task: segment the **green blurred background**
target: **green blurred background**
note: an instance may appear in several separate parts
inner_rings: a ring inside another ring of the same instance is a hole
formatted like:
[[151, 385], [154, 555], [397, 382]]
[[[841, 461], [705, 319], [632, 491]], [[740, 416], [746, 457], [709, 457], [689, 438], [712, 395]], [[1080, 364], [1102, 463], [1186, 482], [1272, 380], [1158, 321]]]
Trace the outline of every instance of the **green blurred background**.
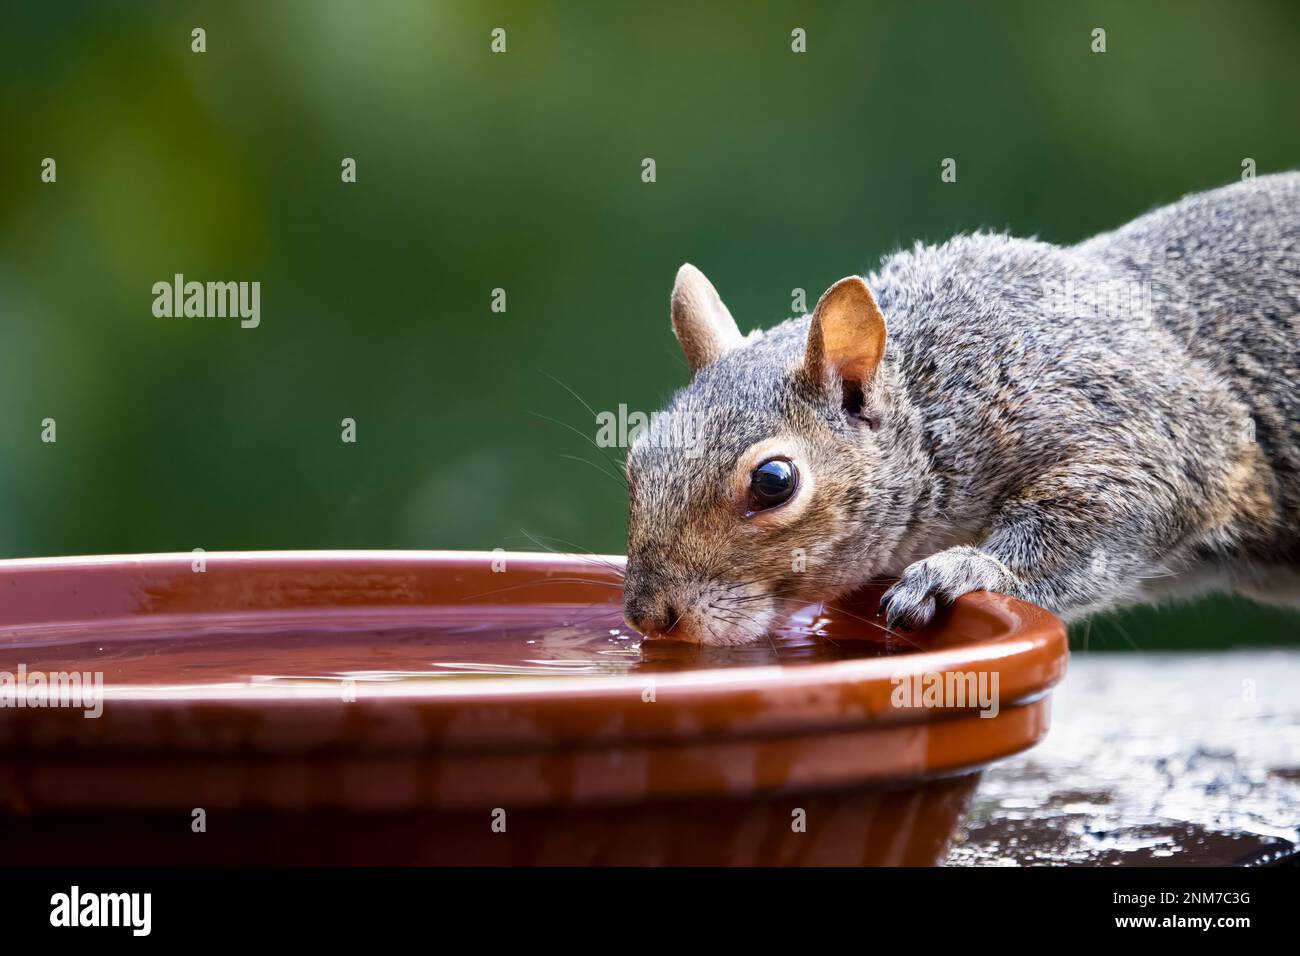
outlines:
[[[537, 548], [530, 535], [563, 548], [622, 551], [626, 506], [618, 484], [567, 455], [596, 457], [582, 435], [595, 435], [593, 418], [553, 377], [598, 409], [654, 410], [687, 376], [668, 325], [667, 295], [676, 266], [689, 259], [710, 274], [745, 330], [786, 318], [796, 286], [813, 300], [828, 283], [909, 242], [989, 226], [1071, 243], [1186, 193], [1237, 179], [1248, 156], [1262, 173], [1300, 166], [1300, 5], [1292, 2], [699, 4], [245, 1], [214, 3], [4, 3], [0, 46], [0, 448], [0, 555], [11, 556], [186, 550], [313, 548]], [[1300, 617], [1216, 599], [1177, 610], [1127, 612], [1075, 630], [1076, 647], [1116, 649], [1294, 642]], [[193, 280], [261, 280], [261, 328], [242, 330], [235, 319], [155, 319], [151, 285], [178, 272]], [[507, 29], [507, 53], [489, 52], [492, 28]], [[40, 182], [42, 158], [57, 159], [58, 183]], [[340, 182], [342, 157], [357, 159], [358, 182]], [[942, 158], [957, 158], [958, 182], [940, 182]], [[358, 443], [340, 441], [342, 418], [357, 419]], [[191, 53], [192, 28], [206, 29], [207, 53]], [[808, 53], [790, 52], [793, 28], [806, 30]], [[1091, 53], [1093, 28], [1107, 30], [1107, 53]], [[45, 417], [57, 420], [57, 444], [40, 441]], [[508, 292], [504, 315], [488, 308], [495, 287]], [[641, 182], [643, 158], [656, 159], [657, 182]]]

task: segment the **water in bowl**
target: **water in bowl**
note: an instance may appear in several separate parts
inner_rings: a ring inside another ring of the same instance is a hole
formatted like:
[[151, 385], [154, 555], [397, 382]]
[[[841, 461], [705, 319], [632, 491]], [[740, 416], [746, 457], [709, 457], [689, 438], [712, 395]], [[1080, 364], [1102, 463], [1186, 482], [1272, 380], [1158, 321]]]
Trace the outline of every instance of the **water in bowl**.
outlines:
[[671, 641], [649, 641], [627, 628], [616, 605], [523, 604], [372, 609], [351, 608], [135, 618], [103, 624], [28, 630], [3, 635], [0, 670], [13, 670], [21, 661], [29, 671], [101, 671], [107, 685], [261, 684], [271, 682], [438, 680], [492, 677], [573, 677], [713, 668], [802, 664], [888, 655], [909, 651], [908, 641], [885, 634], [882, 626], [861, 616], [807, 607], [763, 640], [739, 647], [703, 647]]

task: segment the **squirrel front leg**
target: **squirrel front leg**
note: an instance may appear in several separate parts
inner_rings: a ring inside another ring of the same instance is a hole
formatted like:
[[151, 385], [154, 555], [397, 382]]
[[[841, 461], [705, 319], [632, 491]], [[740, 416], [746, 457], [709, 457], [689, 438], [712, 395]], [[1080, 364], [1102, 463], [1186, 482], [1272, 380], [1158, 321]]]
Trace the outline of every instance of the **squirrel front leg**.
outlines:
[[[1093, 473], [1049, 473], [1008, 500], [991, 523], [989, 535], [977, 546], [953, 547], [911, 564], [882, 598], [880, 605], [890, 627], [918, 628], [928, 624], [938, 607], [974, 590], [988, 590], [1027, 600], [1062, 615], [1103, 606], [1139, 589], [1141, 581], [1159, 569], [1164, 537], [1176, 533], [1176, 524], [1158, 504], [1150, 473], [1101, 471]], [[1132, 507], [1139, 497], [1144, 503], [1142, 508]]]
[[995, 555], [981, 547], [962, 546], [950, 548], [908, 566], [899, 578], [884, 594], [880, 603], [880, 612], [885, 614], [887, 627], [910, 629], [923, 627], [930, 622], [940, 605], [949, 603], [964, 594], [981, 589], [1016, 596], [1021, 589], [1021, 579]]

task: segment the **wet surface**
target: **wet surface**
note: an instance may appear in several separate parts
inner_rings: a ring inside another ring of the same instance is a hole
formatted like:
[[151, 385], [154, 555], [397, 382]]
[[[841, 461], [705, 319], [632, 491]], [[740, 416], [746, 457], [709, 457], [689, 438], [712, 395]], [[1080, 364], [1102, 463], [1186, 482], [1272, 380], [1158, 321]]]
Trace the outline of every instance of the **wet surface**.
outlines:
[[1208, 654], [1154, 653], [1074, 654], [1066, 680], [1054, 690], [1052, 728], [1045, 741], [1030, 751], [986, 770], [965, 825], [949, 851], [948, 865], [1256, 865], [1295, 860], [1300, 841], [1300, 651], [1245, 651]]

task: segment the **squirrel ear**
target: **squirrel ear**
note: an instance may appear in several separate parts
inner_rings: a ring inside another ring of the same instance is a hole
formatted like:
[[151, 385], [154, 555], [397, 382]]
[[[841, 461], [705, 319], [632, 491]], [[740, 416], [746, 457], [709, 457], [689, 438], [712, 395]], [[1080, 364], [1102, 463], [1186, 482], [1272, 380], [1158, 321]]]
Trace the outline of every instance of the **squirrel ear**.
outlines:
[[861, 277], [850, 276], [835, 283], [825, 292], [816, 305], [810, 327], [804, 365], [805, 373], [812, 382], [823, 385], [829, 372], [835, 374], [845, 383], [862, 387], [873, 375], [884, 353], [886, 334], [885, 320], [869, 288]]
[[743, 339], [734, 319], [711, 283], [698, 269], [688, 263], [682, 265], [678, 271], [671, 298], [671, 316], [673, 328], [692, 373], [714, 362], [725, 353], [742, 345]]

